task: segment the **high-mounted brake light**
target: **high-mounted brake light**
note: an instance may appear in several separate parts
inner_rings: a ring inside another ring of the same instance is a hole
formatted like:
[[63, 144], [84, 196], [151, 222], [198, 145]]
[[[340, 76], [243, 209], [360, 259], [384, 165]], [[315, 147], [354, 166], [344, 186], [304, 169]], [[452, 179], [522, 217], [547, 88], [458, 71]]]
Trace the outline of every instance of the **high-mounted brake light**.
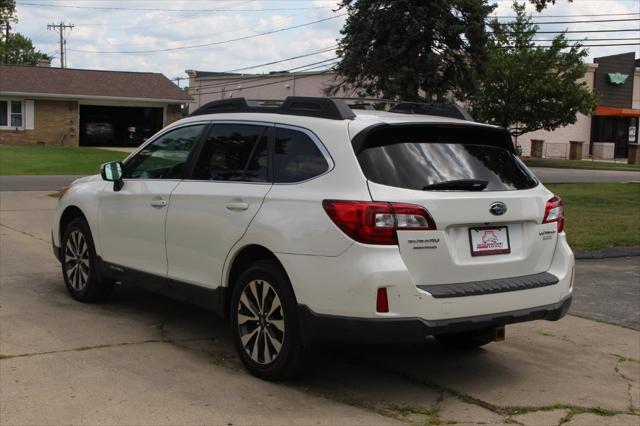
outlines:
[[564, 227], [564, 211], [562, 199], [557, 196], [555, 196], [547, 201], [546, 205], [544, 218], [542, 223], [550, 223], [557, 222], [557, 232], [559, 233], [563, 231]]
[[435, 230], [436, 226], [428, 211], [421, 206], [397, 203], [336, 200], [323, 200], [323, 207], [331, 219], [343, 232], [356, 241], [367, 244], [390, 245], [398, 245], [396, 230]]

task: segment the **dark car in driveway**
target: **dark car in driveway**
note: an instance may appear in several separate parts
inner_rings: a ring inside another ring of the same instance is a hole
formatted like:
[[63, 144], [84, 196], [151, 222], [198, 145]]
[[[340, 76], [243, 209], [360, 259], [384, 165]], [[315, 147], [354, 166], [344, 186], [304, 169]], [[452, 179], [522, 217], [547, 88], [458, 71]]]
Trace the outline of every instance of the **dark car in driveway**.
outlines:
[[89, 145], [99, 145], [114, 144], [115, 140], [115, 130], [113, 122], [107, 117], [99, 116], [89, 118], [85, 123], [83, 131], [84, 131], [85, 143]]

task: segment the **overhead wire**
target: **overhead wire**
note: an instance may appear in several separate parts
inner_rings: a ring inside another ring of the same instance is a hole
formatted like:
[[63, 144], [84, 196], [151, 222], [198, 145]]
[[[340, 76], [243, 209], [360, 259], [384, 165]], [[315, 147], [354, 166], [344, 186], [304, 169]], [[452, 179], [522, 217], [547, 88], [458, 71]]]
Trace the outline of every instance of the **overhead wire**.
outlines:
[[183, 12], [257, 12], [278, 11], [301, 10], [309, 10], [330, 9], [333, 7], [327, 6], [297, 7], [291, 8], [247, 8], [243, 9], [221, 8], [195, 9], [158, 8], [136, 8], [116, 6], [92, 6], [72, 5], [52, 4], [25, 2], [18, 2], [17, 6], [32, 6], [54, 8], [84, 9], [97, 10], [135, 11]]
[[281, 76], [293, 72], [306, 72], [308, 67], [313, 66], [313, 69], [328, 65], [328, 62], [334, 61], [338, 59], [338, 57], [333, 57], [325, 60], [303, 65], [273, 73], [267, 74], [253, 74], [242, 76], [244, 75], [238, 74], [234, 75], [232, 74], [225, 76], [226, 72], [221, 72], [218, 76], [232, 78], [232, 80], [227, 80], [223, 82], [218, 82], [197, 86], [200, 88], [211, 88], [227, 86], [233, 84], [243, 82], [243, 83], [254, 81], [261, 80], [267, 77]]
[[71, 51], [84, 53], [101, 54], [126, 54], [149, 53], [173, 51], [206, 47], [250, 39], [300, 28], [339, 18], [347, 14], [340, 14], [337, 15], [299, 24], [259, 33], [222, 41], [169, 48], [140, 50], [116, 51], [99, 51], [79, 49], [68, 49]]

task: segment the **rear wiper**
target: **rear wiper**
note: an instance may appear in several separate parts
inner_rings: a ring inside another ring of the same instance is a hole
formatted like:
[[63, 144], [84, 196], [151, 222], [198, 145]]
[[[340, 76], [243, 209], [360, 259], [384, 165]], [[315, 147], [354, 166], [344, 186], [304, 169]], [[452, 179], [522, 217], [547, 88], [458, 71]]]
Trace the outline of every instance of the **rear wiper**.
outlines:
[[462, 179], [456, 180], [444, 181], [424, 186], [422, 189], [425, 190], [456, 190], [477, 191], [481, 191], [485, 189], [488, 185], [488, 181], [484, 180], [474, 179]]

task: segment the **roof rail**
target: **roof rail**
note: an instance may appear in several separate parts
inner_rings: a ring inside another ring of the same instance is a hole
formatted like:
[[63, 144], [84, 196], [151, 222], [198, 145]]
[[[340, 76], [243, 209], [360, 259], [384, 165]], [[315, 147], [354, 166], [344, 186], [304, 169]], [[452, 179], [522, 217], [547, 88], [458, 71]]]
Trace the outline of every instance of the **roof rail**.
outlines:
[[339, 120], [354, 119], [355, 115], [349, 107], [343, 100], [319, 97], [305, 97], [289, 96], [282, 101], [268, 100], [261, 100], [255, 101], [242, 98], [233, 98], [209, 102], [191, 113], [190, 116], [221, 113], [248, 113], [252, 112], [263, 113], [272, 113], [315, 117]]
[[407, 102], [400, 102], [393, 106], [389, 111], [394, 113], [413, 114], [440, 116], [470, 121], [474, 121], [465, 108], [453, 103], [429, 103]]

